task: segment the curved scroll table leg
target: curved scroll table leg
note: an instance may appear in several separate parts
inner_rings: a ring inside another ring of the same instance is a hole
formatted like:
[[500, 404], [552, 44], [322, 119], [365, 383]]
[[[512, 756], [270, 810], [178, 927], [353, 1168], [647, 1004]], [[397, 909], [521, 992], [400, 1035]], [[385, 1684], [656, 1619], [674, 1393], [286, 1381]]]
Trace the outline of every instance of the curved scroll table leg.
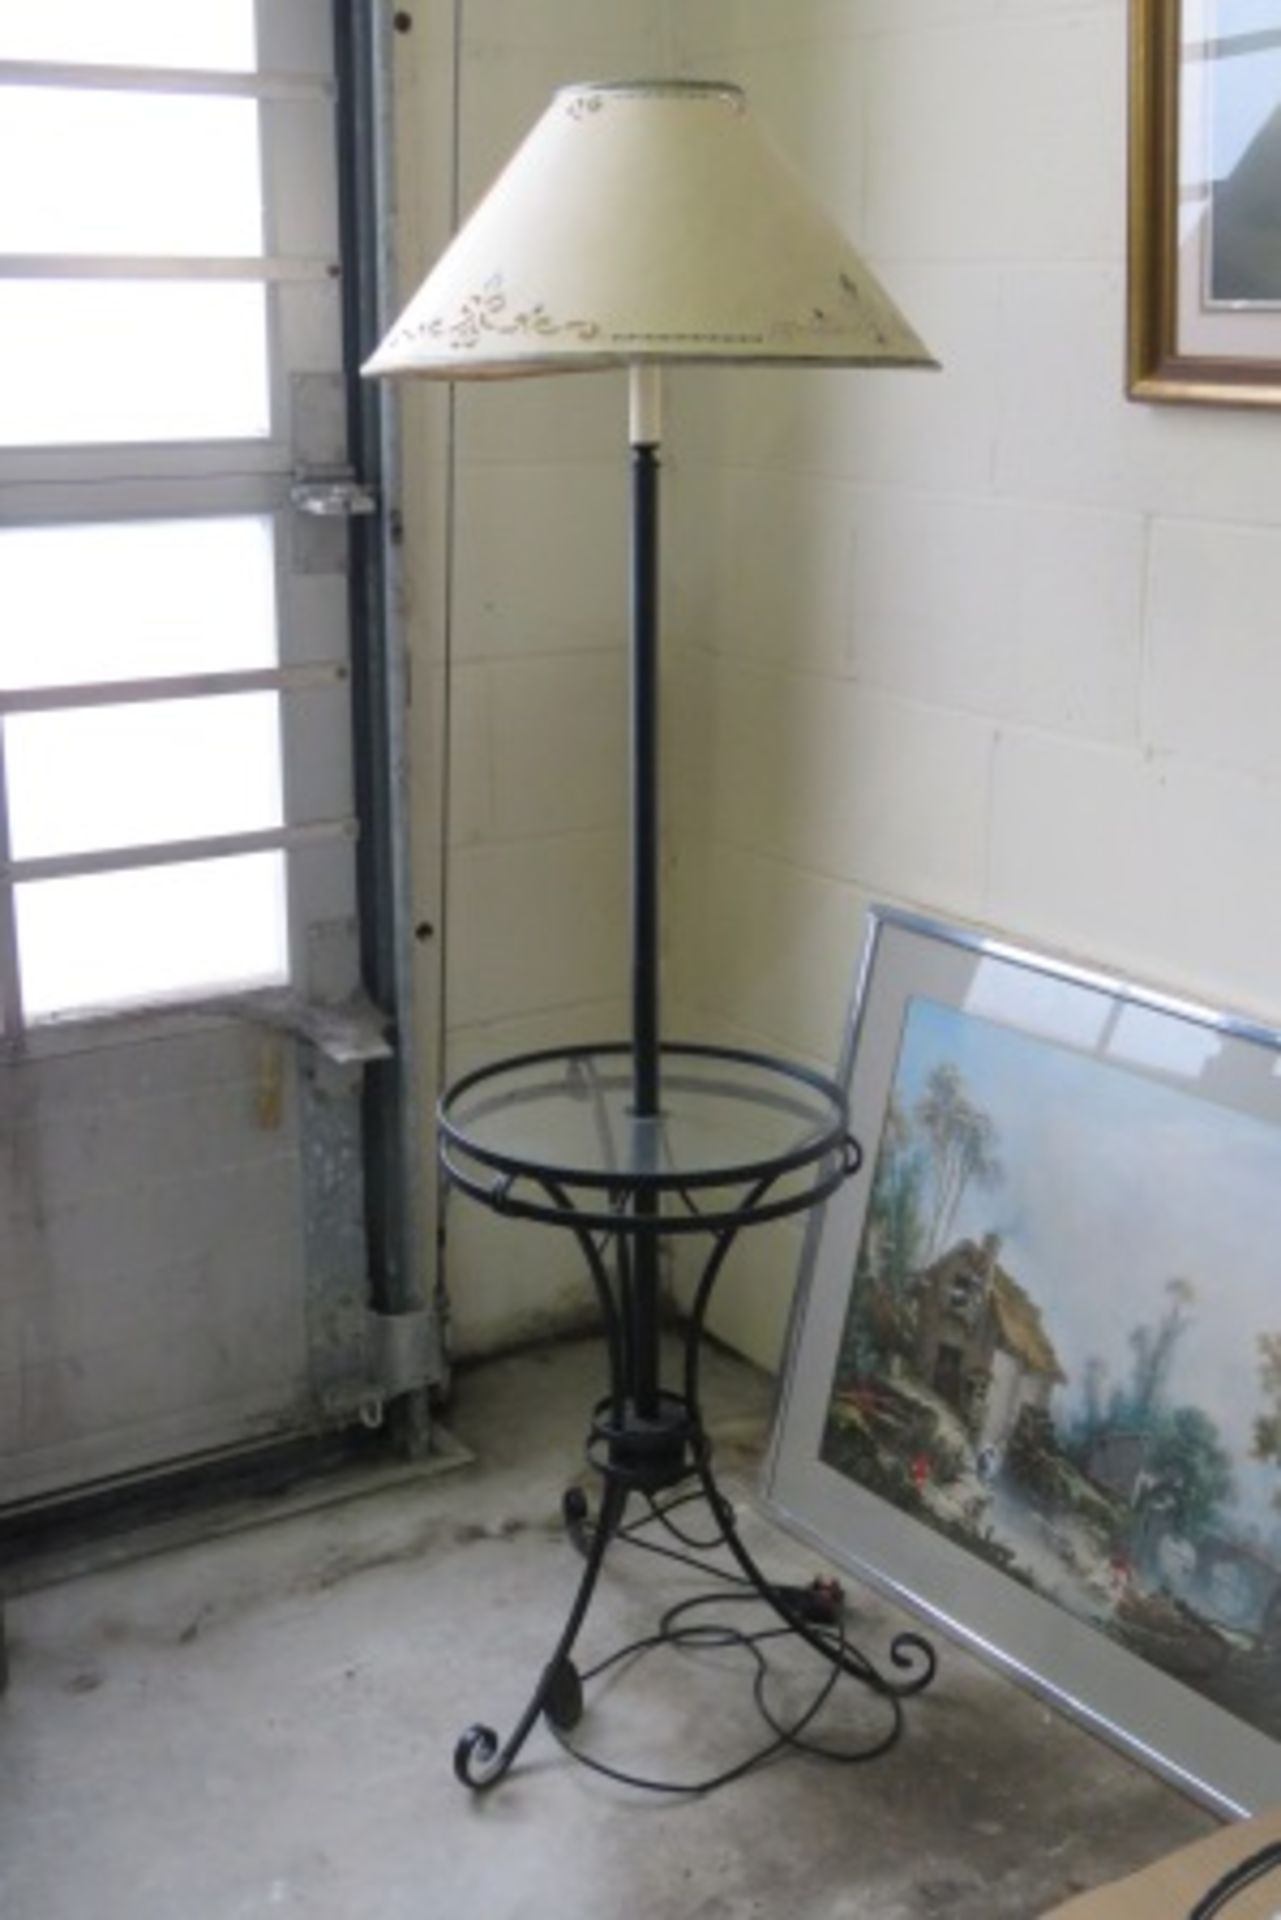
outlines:
[[[858, 1649], [845, 1642], [840, 1648], [817, 1633], [798, 1607], [790, 1604], [761, 1570], [741, 1539], [733, 1507], [720, 1491], [711, 1468], [711, 1447], [707, 1445], [695, 1452], [693, 1463], [705, 1498], [725, 1544], [745, 1577], [785, 1624], [812, 1649], [879, 1694], [899, 1700], [926, 1689], [936, 1674], [937, 1656], [928, 1638], [910, 1630], [898, 1633], [889, 1644], [889, 1659], [903, 1678], [889, 1678]], [[705, 1322], [714, 1287], [737, 1234], [736, 1228], [719, 1233], [702, 1273], [685, 1332], [685, 1378], [687, 1399], [699, 1428], [703, 1431], [698, 1409], [700, 1356]], [[750, 1192], [753, 1203], [761, 1198], [772, 1181], [764, 1179]]]
[[607, 1484], [603, 1491], [600, 1513], [591, 1529], [585, 1564], [575, 1598], [557, 1645], [522, 1716], [504, 1743], [490, 1727], [475, 1723], [462, 1733], [454, 1752], [454, 1770], [459, 1781], [478, 1792], [496, 1785], [510, 1768], [540, 1715], [546, 1712], [565, 1725], [577, 1717], [578, 1683], [569, 1655], [587, 1613], [609, 1543], [621, 1524], [628, 1498], [627, 1489]]
[[937, 1657], [929, 1639], [909, 1629], [895, 1635], [889, 1646], [890, 1661], [903, 1678], [888, 1677], [861, 1651], [847, 1642], [838, 1646], [815, 1631], [803, 1612], [789, 1602], [759, 1567], [740, 1536], [734, 1509], [714, 1481], [708, 1453], [695, 1463], [700, 1483], [725, 1545], [743, 1573], [762, 1599], [799, 1638], [825, 1659], [885, 1698], [903, 1699], [926, 1688], [936, 1675]]

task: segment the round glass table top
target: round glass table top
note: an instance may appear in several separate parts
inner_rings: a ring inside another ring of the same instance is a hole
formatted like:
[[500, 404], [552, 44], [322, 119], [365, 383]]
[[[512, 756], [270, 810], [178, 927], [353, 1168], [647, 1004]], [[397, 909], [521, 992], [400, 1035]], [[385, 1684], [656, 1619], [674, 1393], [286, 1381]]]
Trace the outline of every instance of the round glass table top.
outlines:
[[661, 1192], [749, 1183], [816, 1164], [847, 1145], [846, 1101], [835, 1084], [805, 1068], [744, 1050], [668, 1043], [661, 1050], [659, 1112], [643, 1118], [634, 1111], [631, 1048], [623, 1042], [529, 1054], [480, 1069], [454, 1084], [440, 1104], [447, 1167], [455, 1172], [459, 1155], [506, 1175], [551, 1181], [566, 1187]]

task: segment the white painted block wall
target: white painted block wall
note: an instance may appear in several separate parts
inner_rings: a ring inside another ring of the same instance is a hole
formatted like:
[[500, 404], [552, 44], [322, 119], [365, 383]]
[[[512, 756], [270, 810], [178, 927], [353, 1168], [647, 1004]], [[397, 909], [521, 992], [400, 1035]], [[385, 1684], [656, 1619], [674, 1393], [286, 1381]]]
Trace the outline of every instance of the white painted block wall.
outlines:
[[[626, 862], [627, 385], [622, 374], [477, 386], [415, 389], [406, 412], [407, 600], [416, 689], [412, 725], [416, 812], [436, 829], [419, 835], [417, 893], [421, 918], [443, 932], [444, 951], [424, 940], [418, 1002], [426, 1011], [423, 1101], [429, 1112], [440, 1081], [509, 1053], [626, 1032]], [[400, 48], [403, 193], [402, 280], [410, 291], [450, 233], [452, 173], [463, 218], [563, 83], [661, 71], [658, 0], [552, 0], [534, 7], [465, 0], [456, 49], [452, 6], [431, 0]], [[504, 1224], [461, 1198], [448, 1205], [446, 1266], [456, 1353], [491, 1350], [588, 1321], [591, 1288], [569, 1236]], [[449, 80], [457, 52], [457, 100]]]
[[[681, 761], [670, 829], [678, 908], [669, 948], [682, 1022], [832, 1060], [869, 901], [882, 898], [973, 922], [1210, 1002], [1281, 1020], [1281, 891], [1276, 884], [1281, 765], [1274, 742], [1281, 680], [1281, 415], [1132, 406], [1123, 396], [1127, 8], [1123, 0], [689, 0], [673, 13], [683, 67], [741, 80], [786, 146], [805, 164], [942, 361], [941, 376], [848, 374], [703, 380], [677, 410], [679, 565], [668, 703]], [[782, 1232], [743, 1244], [721, 1290], [718, 1330], [768, 1365], [779, 1352], [799, 1236]]]
[[[1281, 703], [1281, 416], [1131, 406], [1123, 397], [1126, 0], [565, 0], [524, 8], [465, 0], [459, 126], [464, 208], [563, 79], [653, 70], [741, 80], [760, 115], [833, 206], [945, 364], [942, 374], [683, 374], [672, 381], [666, 529], [666, 958], [668, 1029], [755, 1041], [829, 1065], [835, 1056], [868, 902], [887, 899], [971, 922], [1208, 1000], [1281, 1020], [1273, 717]], [[410, 419], [410, 586], [418, 680], [416, 766], [429, 810], [448, 737], [448, 860], [422, 852], [421, 897], [448, 928], [445, 1047], [450, 1072], [498, 1052], [621, 1029], [624, 535], [620, 391], [605, 379], [460, 392], [452, 522], [442, 402]], [[572, 1318], [585, 1299], [572, 1254], [554, 1235], [499, 1227], [460, 1202], [451, 1210], [449, 1276], [460, 1349], [489, 1347]], [[767, 1365], [777, 1357], [799, 1252], [799, 1231], [783, 1227], [742, 1241], [721, 1289], [717, 1329]], [[415, 274], [443, 236], [450, 114], [443, 5], [432, 6], [416, 55], [420, 100], [405, 154], [427, 204]], [[446, 601], [453, 663], [447, 728], [443, 670]]]

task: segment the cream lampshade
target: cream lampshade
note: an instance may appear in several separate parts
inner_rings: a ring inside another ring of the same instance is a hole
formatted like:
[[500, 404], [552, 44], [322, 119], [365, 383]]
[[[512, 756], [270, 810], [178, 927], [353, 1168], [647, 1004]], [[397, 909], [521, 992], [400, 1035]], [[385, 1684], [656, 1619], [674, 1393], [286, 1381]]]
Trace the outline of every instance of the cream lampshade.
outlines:
[[370, 374], [466, 379], [703, 360], [757, 364], [933, 366], [931, 356], [857, 253], [755, 123], [740, 89], [727, 84], [660, 80], [563, 88], [364, 368]]

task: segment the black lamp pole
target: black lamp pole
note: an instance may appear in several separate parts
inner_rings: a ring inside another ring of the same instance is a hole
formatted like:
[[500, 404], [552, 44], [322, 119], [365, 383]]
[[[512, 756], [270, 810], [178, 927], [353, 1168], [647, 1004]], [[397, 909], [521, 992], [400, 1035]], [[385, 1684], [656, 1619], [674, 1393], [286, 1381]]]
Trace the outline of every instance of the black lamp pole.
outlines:
[[644, 1118], [659, 1114], [659, 1010], [658, 645], [659, 638], [658, 559], [659, 449], [657, 443], [633, 444], [631, 452], [632, 508], [631, 602], [632, 995], [633, 1092], [635, 1114]]
[[[659, 454], [657, 369], [634, 369], [631, 376], [631, 498], [632, 520], [630, 621], [632, 1048], [633, 1114], [652, 1123], [655, 1150], [660, 1109], [658, 732], [659, 728]], [[659, 1202], [654, 1189], [641, 1187], [634, 1202], [638, 1221], [653, 1215], [653, 1226], [637, 1232], [634, 1237], [630, 1332], [632, 1387], [635, 1415], [642, 1423], [656, 1419], [659, 1412]]]

